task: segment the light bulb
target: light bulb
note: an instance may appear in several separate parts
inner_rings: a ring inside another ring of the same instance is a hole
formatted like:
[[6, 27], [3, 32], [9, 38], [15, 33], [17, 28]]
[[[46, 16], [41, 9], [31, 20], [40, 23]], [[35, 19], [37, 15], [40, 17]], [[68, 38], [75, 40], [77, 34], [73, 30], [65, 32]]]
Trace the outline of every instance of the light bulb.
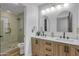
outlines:
[[65, 2], [64, 7], [68, 7], [69, 5], [70, 4], [66, 3]]
[[57, 9], [61, 9], [61, 5], [57, 5], [56, 9], [57, 7]]
[[47, 7], [46, 12], [49, 13], [50, 11], [49, 7], [48, 9]]
[[54, 11], [56, 9], [53, 7], [51, 7], [51, 11]]

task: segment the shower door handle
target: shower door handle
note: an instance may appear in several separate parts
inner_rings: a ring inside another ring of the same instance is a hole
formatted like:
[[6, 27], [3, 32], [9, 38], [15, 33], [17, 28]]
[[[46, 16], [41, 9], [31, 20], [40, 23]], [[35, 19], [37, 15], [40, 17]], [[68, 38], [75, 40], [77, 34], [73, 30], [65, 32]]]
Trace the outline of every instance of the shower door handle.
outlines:
[[0, 39], [2, 37], [4, 37], [0, 35]]

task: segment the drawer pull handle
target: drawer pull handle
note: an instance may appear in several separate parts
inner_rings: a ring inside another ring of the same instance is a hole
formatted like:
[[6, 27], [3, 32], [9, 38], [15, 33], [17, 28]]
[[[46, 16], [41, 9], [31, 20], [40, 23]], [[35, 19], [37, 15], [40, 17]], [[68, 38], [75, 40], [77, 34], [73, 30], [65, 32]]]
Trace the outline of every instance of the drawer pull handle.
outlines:
[[47, 45], [51, 45], [51, 43], [50, 42], [46, 42]]
[[47, 51], [51, 51], [51, 49], [46, 48]]
[[0, 35], [0, 39], [2, 37], [4, 37]]
[[38, 44], [38, 40], [35, 40], [35, 44]]

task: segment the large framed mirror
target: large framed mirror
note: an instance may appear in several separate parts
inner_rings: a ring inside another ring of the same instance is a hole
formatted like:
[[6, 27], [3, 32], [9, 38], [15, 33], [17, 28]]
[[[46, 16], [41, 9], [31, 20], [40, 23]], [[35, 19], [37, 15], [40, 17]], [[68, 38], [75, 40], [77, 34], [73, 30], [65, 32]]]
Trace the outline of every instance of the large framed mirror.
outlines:
[[57, 17], [57, 31], [60, 32], [72, 32], [72, 13], [70, 11], [66, 10], [65, 10], [61, 12], [60, 12]]

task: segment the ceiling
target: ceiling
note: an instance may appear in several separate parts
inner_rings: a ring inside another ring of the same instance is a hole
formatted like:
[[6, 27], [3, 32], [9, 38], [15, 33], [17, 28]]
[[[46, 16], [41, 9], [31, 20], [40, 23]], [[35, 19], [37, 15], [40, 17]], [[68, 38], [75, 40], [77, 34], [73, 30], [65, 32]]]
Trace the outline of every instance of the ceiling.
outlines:
[[2, 7], [0, 9], [4, 11], [9, 11], [15, 14], [16, 15], [23, 12], [24, 10], [24, 6], [21, 4], [8, 3], [0, 3], [0, 7]]
[[47, 3], [0, 3], [0, 6], [2, 10], [7, 11], [8, 10], [16, 15], [22, 13], [24, 10], [24, 6], [41, 6]]
[[46, 3], [25, 3], [22, 5], [27, 6], [40, 6]]

